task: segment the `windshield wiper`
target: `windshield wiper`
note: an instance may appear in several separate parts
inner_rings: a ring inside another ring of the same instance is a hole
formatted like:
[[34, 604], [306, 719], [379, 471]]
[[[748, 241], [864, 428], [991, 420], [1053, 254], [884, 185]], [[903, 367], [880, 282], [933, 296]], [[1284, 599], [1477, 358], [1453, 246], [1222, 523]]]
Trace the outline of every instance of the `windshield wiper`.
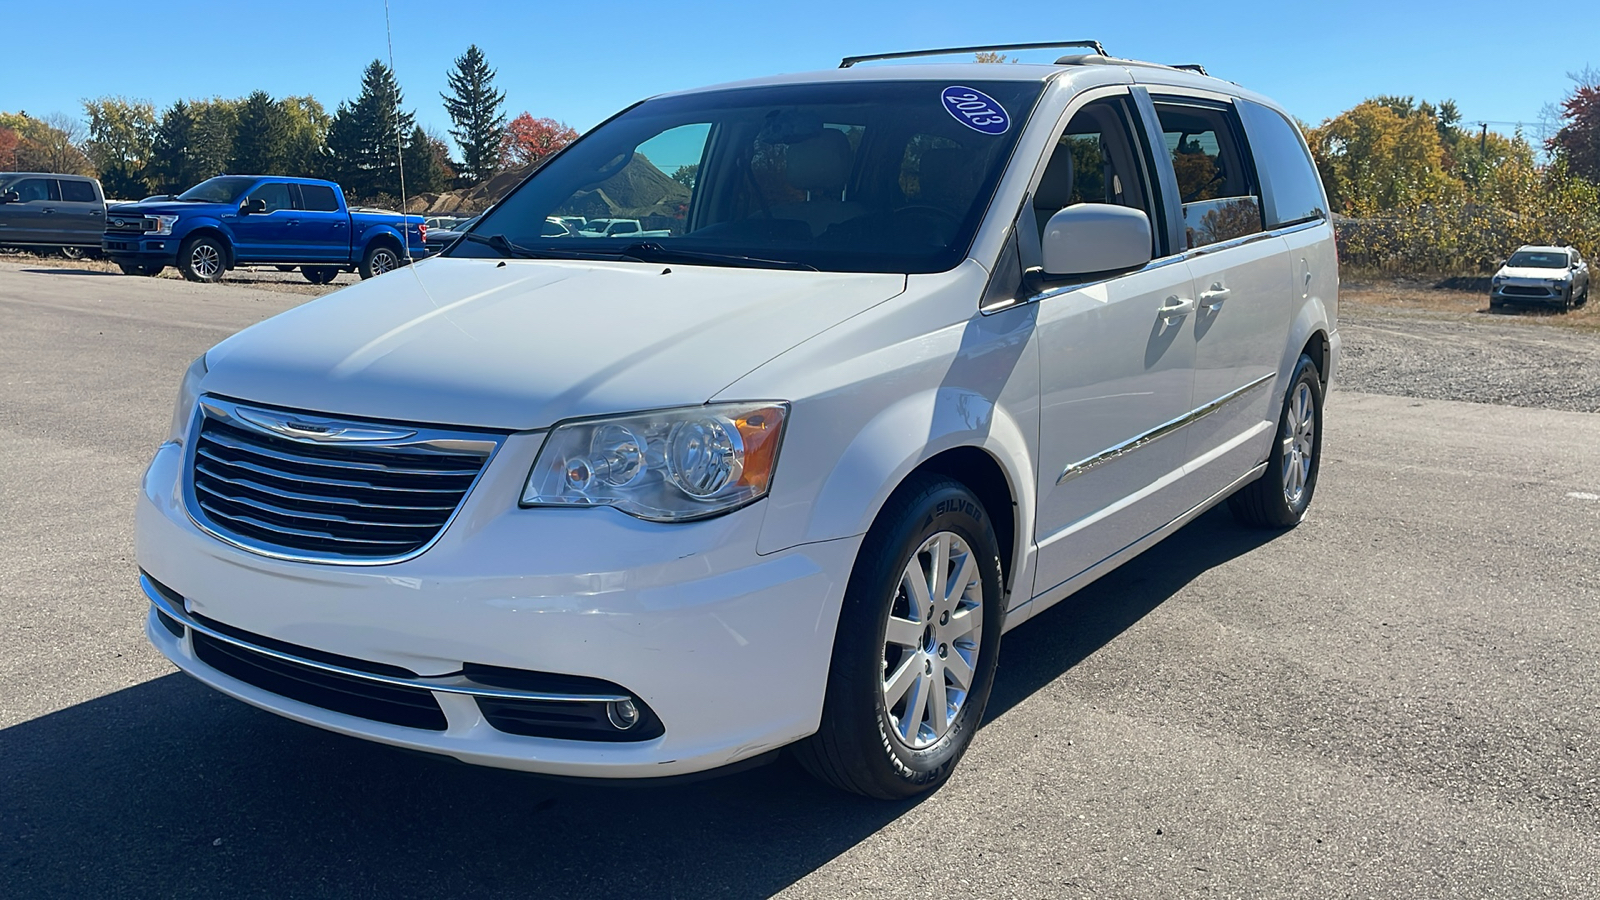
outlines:
[[812, 271], [819, 271], [813, 266], [795, 261], [769, 259], [742, 255], [671, 249], [651, 240], [627, 245], [621, 252], [630, 257], [653, 263], [699, 263], [721, 266]]
[[512, 258], [537, 259], [598, 260], [607, 261], [647, 261], [631, 255], [626, 252], [611, 252], [529, 248], [512, 242], [501, 233], [486, 236], [471, 232], [461, 234], [461, 239], [483, 244], [497, 250], [504, 256]]

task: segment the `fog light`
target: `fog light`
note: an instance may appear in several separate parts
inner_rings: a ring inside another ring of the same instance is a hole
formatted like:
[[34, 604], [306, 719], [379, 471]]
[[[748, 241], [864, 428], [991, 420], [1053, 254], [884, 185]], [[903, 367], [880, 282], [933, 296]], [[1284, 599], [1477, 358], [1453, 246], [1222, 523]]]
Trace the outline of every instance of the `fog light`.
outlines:
[[639, 720], [639, 711], [631, 699], [609, 702], [606, 708], [609, 721], [617, 728], [621, 730], [626, 730], [636, 725]]

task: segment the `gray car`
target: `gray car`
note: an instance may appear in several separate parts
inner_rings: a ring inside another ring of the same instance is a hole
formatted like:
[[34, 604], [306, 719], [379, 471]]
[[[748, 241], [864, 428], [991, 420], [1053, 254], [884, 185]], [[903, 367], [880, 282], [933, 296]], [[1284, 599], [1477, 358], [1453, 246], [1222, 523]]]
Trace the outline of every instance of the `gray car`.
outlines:
[[1591, 277], [1587, 264], [1574, 247], [1538, 246], [1527, 245], [1519, 248], [1492, 277], [1490, 303], [1492, 308], [1500, 308], [1510, 303], [1550, 305], [1567, 310], [1586, 305]]
[[90, 251], [98, 251], [105, 228], [105, 202], [100, 183], [92, 177], [46, 173], [0, 173], [0, 246], [59, 251], [68, 257], [77, 258]]

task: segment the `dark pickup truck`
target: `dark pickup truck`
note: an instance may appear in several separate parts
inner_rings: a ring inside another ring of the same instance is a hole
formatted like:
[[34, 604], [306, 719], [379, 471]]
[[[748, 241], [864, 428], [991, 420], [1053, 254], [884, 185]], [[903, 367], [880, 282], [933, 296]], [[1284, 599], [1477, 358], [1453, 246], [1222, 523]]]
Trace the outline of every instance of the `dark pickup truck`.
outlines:
[[100, 183], [92, 177], [49, 173], [7, 173], [0, 173], [0, 246], [58, 251], [69, 258], [77, 258], [100, 247], [106, 207]]
[[423, 217], [348, 207], [339, 185], [328, 181], [277, 176], [225, 175], [212, 178], [178, 195], [108, 208], [101, 250], [127, 274], [155, 275], [167, 266], [176, 266], [188, 281], [217, 282], [228, 269], [251, 265], [270, 265], [285, 269], [297, 267], [309, 281], [320, 284], [332, 281], [342, 271], [358, 270], [364, 279], [397, 268], [407, 259], [426, 255]]

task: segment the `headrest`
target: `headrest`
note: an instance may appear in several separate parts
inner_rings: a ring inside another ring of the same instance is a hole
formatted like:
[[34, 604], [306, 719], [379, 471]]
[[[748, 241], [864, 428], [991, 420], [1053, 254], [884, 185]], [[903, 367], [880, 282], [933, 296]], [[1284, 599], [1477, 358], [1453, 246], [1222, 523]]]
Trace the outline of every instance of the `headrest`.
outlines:
[[1053, 213], [1069, 205], [1073, 193], [1075, 176], [1073, 154], [1069, 145], [1060, 144], [1052, 155], [1034, 197], [1033, 204], [1035, 208]]
[[788, 144], [786, 154], [787, 178], [790, 185], [798, 190], [835, 195], [835, 199], [845, 186], [849, 177], [852, 161], [852, 150], [848, 139], [842, 131], [825, 128], [820, 133], [800, 142]]

